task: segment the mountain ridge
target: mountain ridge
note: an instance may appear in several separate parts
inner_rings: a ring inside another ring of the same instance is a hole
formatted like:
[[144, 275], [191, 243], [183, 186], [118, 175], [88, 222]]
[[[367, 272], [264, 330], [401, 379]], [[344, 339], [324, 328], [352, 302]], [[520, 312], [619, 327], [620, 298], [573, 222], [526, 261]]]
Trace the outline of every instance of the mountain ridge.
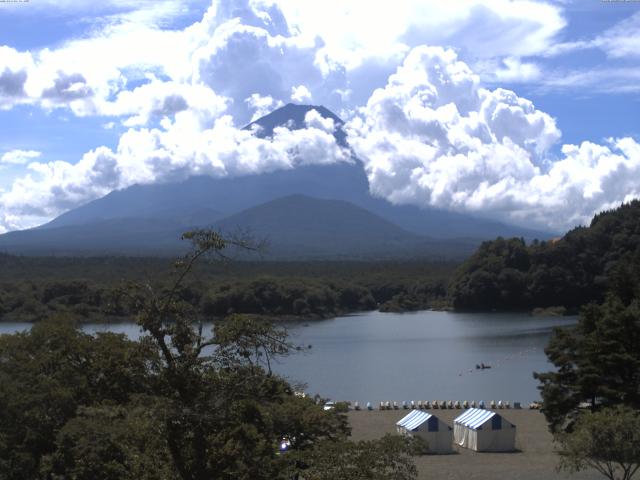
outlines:
[[[329, 260], [349, 259], [360, 260], [377, 260], [399, 258], [415, 258], [444, 260], [466, 258], [480, 242], [466, 239], [452, 240], [433, 239], [411, 233], [361, 207], [342, 200], [320, 199], [300, 194], [295, 194], [277, 198], [205, 225], [193, 225], [178, 229], [159, 220], [130, 218], [104, 220], [82, 225], [70, 225], [37, 230], [13, 232], [0, 236], [0, 250], [8, 253], [45, 254], [64, 256], [77, 255], [83, 256], [106, 255], [170, 256], [182, 253], [188, 246], [178, 239], [184, 231], [194, 228], [212, 228], [230, 237], [237, 233], [248, 233], [257, 241], [265, 240], [270, 244], [263, 258], [269, 260], [302, 260], [306, 259]], [[46, 238], [47, 250], [42, 249], [42, 238]], [[128, 230], [135, 225], [135, 236]], [[241, 253], [240, 258], [249, 258]], [[86, 249], [87, 243], [93, 247]]]
[[[370, 194], [368, 180], [361, 162], [353, 156], [351, 161], [325, 165], [309, 165], [259, 174], [218, 178], [194, 176], [181, 181], [147, 185], [135, 185], [109, 194], [65, 213], [45, 224], [30, 230], [0, 235], [0, 249], [12, 248], [11, 253], [60, 251], [59, 228], [67, 228], [67, 237], [88, 239], [83, 251], [99, 250], [104, 243], [101, 236], [98, 242], [90, 232], [83, 233], [83, 228], [101, 232], [127, 253], [127, 235], [132, 252], [141, 253], [141, 239], [148, 237], [149, 252], [163, 250], [173, 242], [163, 239], [163, 235], [193, 227], [212, 226], [244, 211], [290, 195], [302, 194], [316, 199], [344, 201], [394, 225], [411, 235], [422, 237], [424, 241], [448, 239], [464, 239], [469, 243], [496, 237], [551, 238], [552, 234], [513, 226], [461, 213], [403, 205], [396, 205]], [[305, 116], [314, 109], [325, 118], [332, 118], [336, 127], [334, 133], [338, 142], [346, 144], [346, 135], [342, 128], [342, 120], [324, 107], [288, 104], [247, 125], [245, 129], [254, 129], [259, 136], [270, 136], [279, 125], [294, 129], [305, 127]], [[366, 234], [361, 242], [366, 243]]]

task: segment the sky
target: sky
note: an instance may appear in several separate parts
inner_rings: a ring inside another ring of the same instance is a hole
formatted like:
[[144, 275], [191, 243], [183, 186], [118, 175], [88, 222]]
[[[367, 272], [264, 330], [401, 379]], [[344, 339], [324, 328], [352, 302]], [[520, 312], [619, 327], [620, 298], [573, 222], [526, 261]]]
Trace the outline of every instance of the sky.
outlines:
[[35, 227], [70, 209], [127, 186], [180, 180], [192, 175], [231, 176], [294, 168], [302, 164], [350, 161], [351, 156], [332, 137], [333, 124], [314, 114], [307, 117], [307, 128], [293, 133], [279, 128], [271, 139], [261, 139], [241, 127], [287, 102], [327, 106], [345, 121], [349, 144], [367, 172], [371, 193], [397, 203], [467, 212], [515, 224], [560, 231], [589, 222], [594, 213], [640, 197], [640, 2], [595, 0], [487, 0], [370, 2], [362, 0], [169, 0], [155, 1], [139, 0], [32, 0], [21, 2], [0, 2], [0, 232]]

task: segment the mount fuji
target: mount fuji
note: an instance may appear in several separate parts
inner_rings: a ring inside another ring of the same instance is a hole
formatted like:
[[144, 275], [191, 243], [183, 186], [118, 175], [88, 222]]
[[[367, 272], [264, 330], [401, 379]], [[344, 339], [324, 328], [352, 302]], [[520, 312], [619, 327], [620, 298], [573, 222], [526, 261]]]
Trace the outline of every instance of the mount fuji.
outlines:
[[[63, 214], [48, 223], [33, 229], [10, 232], [0, 236], [0, 251], [17, 254], [57, 255], [174, 255], [185, 249], [179, 240], [181, 232], [195, 228], [212, 228], [227, 232], [241, 228], [267, 240], [270, 246], [265, 255], [266, 259], [342, 259], [425, 258], [439, 259], [462, 258], [471, 253], [481, 241], [501, 236], [545, 239], [552, 237], [551, 233], [526, 229], [471, 215], [413, 206], [398, 206], [370, 195], [368, 182], [362, 163], [353, 156], [352, 161], [326, 165], [306, 165], [293, 169], [234, 177], [215, 178], [197, 175], [180, 182], [134, 186], [116, 191]], [[314, 109], [323, 117], [332, 119], [336, 127], [334, 135], [341, 146], [348, 146], [341, 119], [322, 106], [288, 104], [244, 127], [256, 130], [257, 136], [270, 137], [277, 126], [295, 129], [304, 128], [306, 114]]]

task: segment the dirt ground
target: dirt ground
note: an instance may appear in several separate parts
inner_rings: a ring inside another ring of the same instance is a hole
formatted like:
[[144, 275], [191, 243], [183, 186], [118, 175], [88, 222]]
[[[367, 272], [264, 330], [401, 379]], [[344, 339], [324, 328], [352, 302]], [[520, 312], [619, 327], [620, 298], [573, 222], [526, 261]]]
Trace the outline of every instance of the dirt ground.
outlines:
[[[559, 460], [553, 449], [552, 437], [548, 431], [544, 417], [538, 410], [498, 410], [502, 416], [517, 427], [516, 446], [518, 451], [511, 453], [480, 453], [455, 446], [455, 453], [448, 455], [428, 455], [416, 458], [420, 479], [455, 480], [491, 480], [495, 479], [550, 480], [568, 479], [581, 480], [594, 480], [602, 478], [595, 470], [576, 474], [558, 473], [555, 468]], [[349, 411], [349, 418], [352, 429], [353, 440], [366, 440], [378, 438], [387, 433], [395, 433], [395, 423], [409, 412], [404, 410], [378, 411]], [[461, 414], [462, 410], [433, 410], [430, 411], [452, 427], [454, 418]]]

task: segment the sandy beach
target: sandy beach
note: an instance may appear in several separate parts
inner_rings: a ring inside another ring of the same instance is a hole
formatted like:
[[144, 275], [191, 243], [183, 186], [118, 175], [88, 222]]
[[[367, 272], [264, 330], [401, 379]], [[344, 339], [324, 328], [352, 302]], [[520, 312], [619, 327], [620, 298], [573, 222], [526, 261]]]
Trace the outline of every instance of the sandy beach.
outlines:
[[[455, 447], [455, 453], [450, 455], [427, 455], [416, 458], [420, 479], [467, 480], [517, 479], [522, 480], [557, 480], [561, 479], [592, 480], [603, 478], [597, 471], [581, 472], [577, 474], [558, 473], [555, 468], [559, 460], [553, 449], [552, 436], [548, 431], [544, 416], [537, 410], [499, 410], [500, 415], [517, 426], [516, 443], [517, 452], [509, 453], [480, 453], [461, 448]], [[350, 411], [349, 415], [353, 440], [368, 440], [377, 438], [387, 433], [395, 433], [395, 422], [409, 412], [404, 410], [376, 411]], [[454, 418], [461, 414], [462, 410], [432, 410], [431, 412], [447, 423], [452, 426]]]

